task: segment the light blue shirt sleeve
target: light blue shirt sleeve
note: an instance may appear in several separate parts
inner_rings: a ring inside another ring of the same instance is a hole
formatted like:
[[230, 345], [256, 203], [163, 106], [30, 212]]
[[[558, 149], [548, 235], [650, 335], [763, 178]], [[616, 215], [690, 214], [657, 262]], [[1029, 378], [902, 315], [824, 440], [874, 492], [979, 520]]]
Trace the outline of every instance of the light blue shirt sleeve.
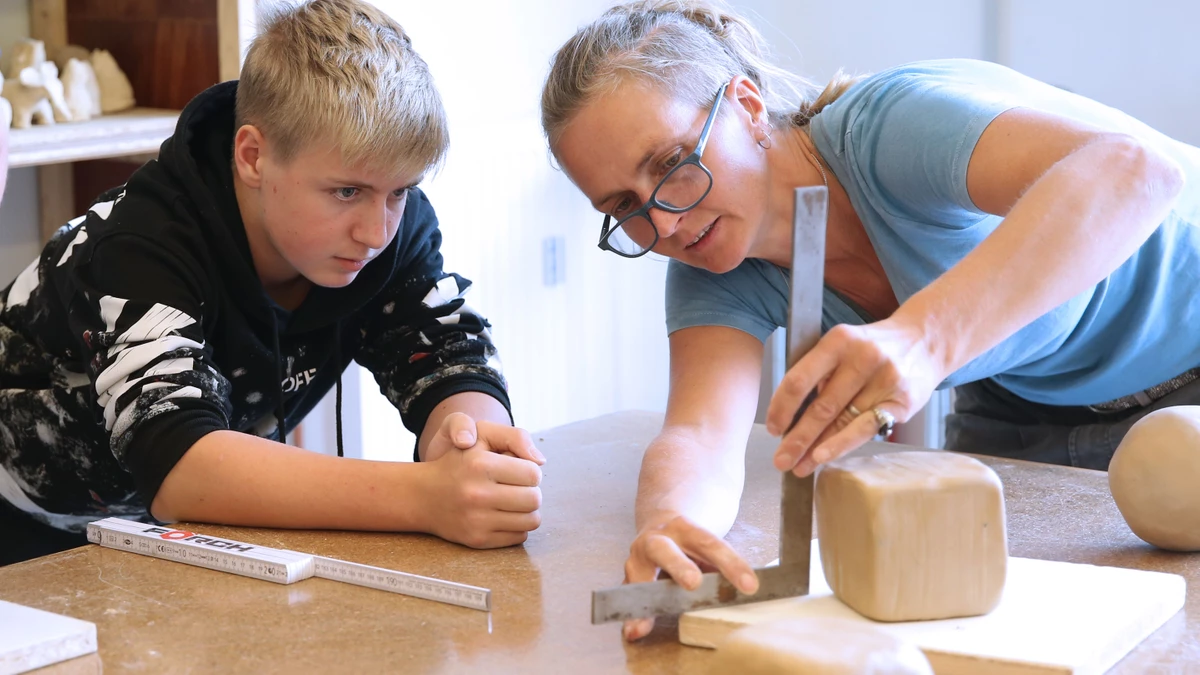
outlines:
[[[716, 274], [673, 260], [669, 263], [666, 286], [666, 314], [668, 334], [684, 328], [699, 326], [726, 326], [751, 334], [763, 342], [778, 328], [786, 325], [789, 304], [790, 272], [762, 259], [747, 259], [735, 269], [725, 274]], [[823, 293], [822, 330], [826, 331], [838, 324], [860, 325], [871, 322], [872, 318], [852, 301], [826, 286]]]
[[[856, 182], [877, 192], [874, 197], [889, 208], [895, 216], [920, 222], [925, 227], [963, 228], [987, 215], [975, 205], [967, 190], [967, 173], [971, 157], [983, 132], [997, 116], [1017, 105], [1016, 101], [981, 83], [977, 85], [954, 78], [938, 77], [938, 66], [928, 66], [925, 72], [907, 72], [872, 80], [863, 91], [854, 91], [845, 102], [851, 113], [842, 123], [853, 142], [848, 146], [841, 143], [841, 151], [854, 155], [847, 158], [859, 175]], [[835, 115], [816, 122], [815, 128], [836, 119]]]
[[[720, 275], [687, 265], [676, 260], [670, 260], [666, 280], [666, 319], [668, 335], [683, 328], [698, 326], [723, 326], [737, 329], [750, 334], [764, 342], [777, 328], [785, 323], [787, 307], [786, 281], [780, 268], [763, 261], [748, 260], [730, 272]], [[779, 285], [767, 276], [773, 273], [785, 283], [782, 293]]]

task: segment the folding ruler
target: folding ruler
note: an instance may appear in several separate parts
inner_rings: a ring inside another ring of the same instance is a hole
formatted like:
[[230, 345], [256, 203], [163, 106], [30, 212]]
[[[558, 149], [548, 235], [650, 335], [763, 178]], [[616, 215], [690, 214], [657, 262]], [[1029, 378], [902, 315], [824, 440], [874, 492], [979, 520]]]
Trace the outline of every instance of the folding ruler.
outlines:
[[276, 549], [117, 518], [108, 518], [88, 524], [88, 540], [106, 547], [288, 585], [312, 577], [322, 578], [485, 611], [491, 610], [491, 597], [489, 589], [288, 550]]
[[[744, 595], [718, 573], [703, 574], [700, 586], [691, 592], [669, 579], [628, 585], [592, 592], [592, 623], [597, 624], [665, 614], [676, 614], [704, 608], [730, 606], [803, 595], [809, 592], [814, 476], [799, 478], [789, 471], [783, 473], [780, 539], [780, 565], [754, 569], [760, 587], [754, 595]], [[795, 190], [794, 230], [787, 346], [787, 365], [789, 369], [820, 339], [824, 284], [825, 232], [828, 208], [828, 192], [825, 186], [799, 188]], [[793, 427], [816, 394], [812, 392], [798, 410], [792, 422]]]

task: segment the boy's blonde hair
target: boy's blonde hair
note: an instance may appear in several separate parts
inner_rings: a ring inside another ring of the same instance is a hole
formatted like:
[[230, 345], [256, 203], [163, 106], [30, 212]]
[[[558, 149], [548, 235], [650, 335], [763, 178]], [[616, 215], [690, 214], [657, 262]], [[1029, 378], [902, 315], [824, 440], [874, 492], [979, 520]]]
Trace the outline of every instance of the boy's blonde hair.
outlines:
[[444, 108], [426, 64], [416, 52], [402, 27], [382, 11], [360, 0], [311, 0], [300, 5], [268, 7], [244, 61], [237, 92], [236, 124], [257, 126], [282, 162], [288, 162], [313, 141], [334, 143], [346, 164], [399, 173], [421, 173], [441, 163], [450, 144]]
[[574, 115], [598, 95], [611, 92], [628, 78], [652, 82], [672, 95], [701, 107], [710, 106], [720, 85], [741, 74], [753, 81], [763, 95], [770, 123], [777, 128], [808, 125], [809, 120], [861, 78], [847, 76], [839, 72], [823, 90], [807, 79], [774, 66], [769, 60], [766, 42], [750, 22], [727, 9], [719, 0], [638, 0], [610, 8], [597, 20], [581, 29], [556, 52], [542, 94], [542, 124], [553, 150], [561, 134]]

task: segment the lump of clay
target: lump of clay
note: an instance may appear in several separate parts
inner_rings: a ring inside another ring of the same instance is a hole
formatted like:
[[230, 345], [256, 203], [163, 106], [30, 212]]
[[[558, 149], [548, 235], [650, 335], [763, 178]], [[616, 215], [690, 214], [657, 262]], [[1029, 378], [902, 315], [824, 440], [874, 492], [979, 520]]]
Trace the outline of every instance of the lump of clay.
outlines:
[[[13, 111], [10, 103], [5, 98], [0, 98], [0, 129], [6, 129], [11, 125], [13, 117]], [[6, 134], [4, 131], [0, 131], [0, 135]]]
[[135, 101], [132, 86], [128, 78], [107, 50], [96, 49], [92, 52], [91, 62], [99, 87], [101, 112], [107, 114], [122, 111], [135, 106]]
[[1144, 541], [1163, 549], [1188, 552], [1200, 551], [1200, 406], [1173, 406], [1150, 413], [1134, 424], [1121, 441], [1108, 467], [1109, 484], [1116, 505], [1132, 531]]
[[827, 581], [836, 596], [849, 607], [871, 619], [890, 622], [942, 619], [986, 614], [998, 605], [1004, 586], [1007, 564], [1006, 524], [1002, 485], [994, 472], [979, 461], [961, 454], [938, 451], [914, 451], [844, 458], [824, 466], [816, 478], [815, 499], [821, 559]]
[[709, 672], [713, 674], [760, 675], [789, 675], [797, 673], [811, 673], [825, 675], [932, 675], [933, 671], [927, 659], [916, 646], [864, 622], [825, 618], [806, 618], [771, 621], [746, 626], [734, 632], [720, 644]]
[[65, 101], [73, 121], [84, 121], [101, 114], [99, 89], [95, 74], [89, 61], [72, 58], [68, 61], [63, 70], [61, 78]]

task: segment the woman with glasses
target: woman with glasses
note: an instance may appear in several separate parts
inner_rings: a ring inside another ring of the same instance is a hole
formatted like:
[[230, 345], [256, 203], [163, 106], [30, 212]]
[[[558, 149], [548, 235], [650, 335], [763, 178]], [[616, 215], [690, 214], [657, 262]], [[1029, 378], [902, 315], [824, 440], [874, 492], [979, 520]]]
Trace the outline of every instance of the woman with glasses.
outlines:
[[[734, 521], [743, 484], [744, 447], [755, 413], [765, 338], [786, 321], [794, 187], [828, 185], [823, 339], [786, 374], [770, 405], [766, 426], [781, 439], [775, 466], [804, 475], [918, 413], [937, 387], [959, 387], [955, 413], [946, 422], [949, 449], [1104, 469], [1126, 429], [1152, 409], [1200, 401], [1200, 343], [1188, 328], [1200, 314], [1200, 153], [1113, 109], [988, 63], [960, 60], [914, 63], [861, 78], [839, 77], [822, 89], [767, 63], [759, 34], [743, 19], [697, 0], [647, 0], [612, 8], [569, 40], [556, 55], [542, 95], [543, 125], [557, 162], [603, 215], [600, 248], [633, 259], [652, 250], [669, 258], [666, 300], [672, 384], [665, 424], [644, 457], [636, 509], [638, 533], [626, 565], [626, 582], [651, 581], [661, 569], [689, 588], [699, 582], [700, 567], [716, 568], [745, 592], [757, 587], [750, 567], [721, 539]], [[646, 635], [653, 623], [642, 619], [625, 625], [628, 640]], [[796, 425], [783, 435], [801, 403], [814, 388], [818, 394]]]

